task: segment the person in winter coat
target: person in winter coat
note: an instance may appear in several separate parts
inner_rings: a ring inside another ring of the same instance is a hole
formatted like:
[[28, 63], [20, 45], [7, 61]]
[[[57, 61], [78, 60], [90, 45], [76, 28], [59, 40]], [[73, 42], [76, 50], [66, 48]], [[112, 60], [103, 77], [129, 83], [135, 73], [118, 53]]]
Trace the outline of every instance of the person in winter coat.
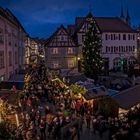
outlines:
[[46, 127], [46, 122], [42, 119], [41, 119], [39, 127], [40, 129], [41, 136], [41, 140], [46, 140], [46, 131], [45, 133]]
[[89, 111], [86, 115], [86, 120], [87, 128], [91, 129], [90, 128], [91, 118], [90, 112]]

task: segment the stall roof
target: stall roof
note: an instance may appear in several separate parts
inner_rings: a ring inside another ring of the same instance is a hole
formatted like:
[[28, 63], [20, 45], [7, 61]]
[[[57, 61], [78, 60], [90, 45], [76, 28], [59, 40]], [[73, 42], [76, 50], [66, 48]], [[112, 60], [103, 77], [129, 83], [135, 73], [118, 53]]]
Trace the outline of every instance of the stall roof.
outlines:
[[0, 98], [5, 101], [6, 101], [10, 104], [15, 105], [17, 99], [19, 95], [18, 93], [22, 91], [19, 91], [18, 89], [17, 93], [15, 93], [11, 90], [7, 90], [9, 89], [5, 90], [0, 90]]
[[88, 92], [83, 95], [86, 100], [89, 100], [98, 98], [104, 96], [108, 96], [108, 90], [103, 86], [99, 86], [101, 87], [95, 87], [88, 89]]
[[136, 85], [138, 86], [135, 86], [126, 90], [122, 91], [119, 93], [111, 97], [114, 99], [115, 100], [117, 101], [120, 106], [121, 107], [125, 109], [129, 109], [134, 106], [140, 103], [140, 85]]

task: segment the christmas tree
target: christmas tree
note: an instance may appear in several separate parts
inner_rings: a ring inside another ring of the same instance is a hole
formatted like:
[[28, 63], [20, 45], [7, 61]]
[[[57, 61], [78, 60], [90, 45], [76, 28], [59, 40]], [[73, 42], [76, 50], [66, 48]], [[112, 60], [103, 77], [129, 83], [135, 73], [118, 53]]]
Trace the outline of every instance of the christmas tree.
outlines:
[[100, 33], [95, 21], [91, 18], [89, 22], [90, 22], [90, 25], [86, 34], [85, 33], [85, 38], [84, 45], [82, 50], [83, 58], [83, 64], [84, 74], [88, 77], [94, 79], [96, 82], [98, 79], [98, 77], [101, 71], [102, 66], [103, 62], [103, 60], [101, 56], [101, 49], [102, 45], [101, 42]]

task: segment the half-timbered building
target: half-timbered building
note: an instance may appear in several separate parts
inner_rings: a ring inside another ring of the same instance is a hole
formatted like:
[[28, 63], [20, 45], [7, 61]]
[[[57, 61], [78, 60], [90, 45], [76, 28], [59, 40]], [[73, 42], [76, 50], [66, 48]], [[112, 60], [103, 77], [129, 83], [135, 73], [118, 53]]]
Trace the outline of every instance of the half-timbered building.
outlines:
[[[105, 66], [109, 68], [110, 69], [121, 69], [121, 65], [120, 64], [121, 60], [125, 60], [126, 64], [127, 68], [128, 67], [136, 62], [137, 56], [137, 32], [134, 30], [125, 22], [120, 18], [118, 17], [93, 17], [92, 13], [90, 13], [85, 17], [76, 17], [75, 24], [73, 25], [69, 25], [67, 30], [74, 38], [77, 42], [80, 50], [82, 50], [83, 43], [85, 38], [85, 35], [88, 29], [89, 23], [88, 21], [92, 18], [96, 24], [99, 31], [100, 37], [101, 35], [102, 46], [101, 53], [106, 62]], [[81, 56], [81, 51], [79, 51], [79, 56]]]
[[137, 56], [137, 32], [130, 27], [125, 21], [118, 17], [94, 17], [91, 12], [87, 16], [83, 17], [76, 17], [75, 22], [73, 25], [68, 25], [67, 29], [66, 29], [62, 26], [51, 36], [47, 43], [45, 47], [46, 49], [46, 61], [49, 68], [60, 69], [66, 69], [75, 68], [79, 66], [80, 59], [82, 59], [82, 49], [86, 33], [87, 32], [90, 25], [90, 20], [94, 20], [98, 33], [99, 31], [99, 36], [101, 37], [102, 45], [101, 53], [105, 61], [105, 69], [115, 69], [117, 70], [122, 68], [121, 63], [120, 65], [121, 60], [125, 60], [126, 66], [128, 68], [136, 62]]
[[48, 40], [45, 46], [45, 51], [46, 53], [45, 58], [46, 56], [46, 61], [48, 68], [53, 69], [76, 69], [77, 67], [77, 61], [78, 51], [78, 47], [63, 25], [61, 25], [57, 30]]

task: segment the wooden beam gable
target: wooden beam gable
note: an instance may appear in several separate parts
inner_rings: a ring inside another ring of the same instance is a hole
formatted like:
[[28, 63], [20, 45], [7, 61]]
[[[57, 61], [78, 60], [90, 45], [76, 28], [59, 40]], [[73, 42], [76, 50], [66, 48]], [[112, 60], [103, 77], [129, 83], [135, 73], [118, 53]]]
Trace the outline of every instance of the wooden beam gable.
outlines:
[[48, 46], [53, 47], [76, 47], [75, 43], [71, 37], [67, 32], [65, 28], [63, 27], [65, 26], [62, 26], [59, 28], [58, 29], [53, 35], [51, 38], [50, 42], [49, 42]]

